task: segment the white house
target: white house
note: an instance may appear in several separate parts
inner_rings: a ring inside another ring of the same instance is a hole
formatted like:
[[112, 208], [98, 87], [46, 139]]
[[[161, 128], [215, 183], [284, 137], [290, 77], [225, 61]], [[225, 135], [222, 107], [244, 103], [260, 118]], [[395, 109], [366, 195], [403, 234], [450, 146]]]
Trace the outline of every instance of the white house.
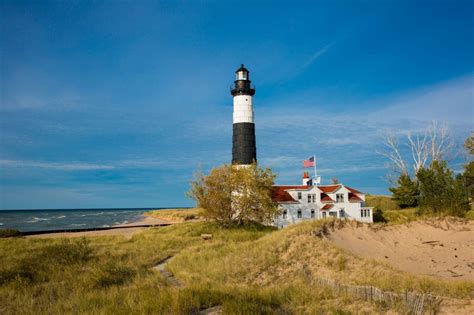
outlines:
[[282, 211], [278, 218], [275, 220], [274, 225], [278, 227], [284, 227], [288, 225], [306, 220], [313, 220], [331, 217], [373, 223], [373, 207], [365, 207], [365, 194], [344, 184], [308, 186], [309, 180], [309, 175], [305, 173], [303, 179], [303, 185], [295, 186], [289, 186], [277, 185], [273, 186], [272, 194], [272, 198], [277, 201]]

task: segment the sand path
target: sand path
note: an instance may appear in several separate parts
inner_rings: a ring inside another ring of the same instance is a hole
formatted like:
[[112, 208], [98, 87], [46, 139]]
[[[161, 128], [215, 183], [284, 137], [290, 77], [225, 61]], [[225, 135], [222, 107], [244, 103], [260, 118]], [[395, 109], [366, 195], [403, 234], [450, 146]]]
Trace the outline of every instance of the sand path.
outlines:
[[331, 233], [328, 237], [338, 246], [347, 250], [357, 255], [372, 258], [386, 262], [401, 270], [417, 274], [426, 275], [438, 278], [454, 280], [474, 280], [474, 221], [466, 221], [454, 219], [446, 219], [442, 220], [429, 220], [401, 225], [388, 226], [378, 229], [365, 225], [357, 228], [353, 223]]

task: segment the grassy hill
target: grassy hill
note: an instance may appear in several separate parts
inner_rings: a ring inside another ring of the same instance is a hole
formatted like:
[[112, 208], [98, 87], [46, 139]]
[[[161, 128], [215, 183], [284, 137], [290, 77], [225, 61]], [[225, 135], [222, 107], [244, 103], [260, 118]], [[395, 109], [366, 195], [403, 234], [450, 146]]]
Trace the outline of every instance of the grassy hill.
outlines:
[[[316, 284], [312, 279], [319, 277], [334, 279], [346, 283], [372, 285], [397, 292], [411, 291], [428, 292], [450, 297], [472, 298], [474, 283], [464, 281], [445, 281], [404, 273], [376, 261], [357, 257], [337, 248], [329, 241], [316, 236], [323, 222], [317, 221], [295, 225], [283, 230], [258, 226], [224, 229], [207, 222], [189, 222], [166, 227], [149, 229], [128, 239], [118, 236], [65, 239], [34, 239], [16, 238], [0, 239], [0, 314], [74, 313], [114, 313], [118, 314], [151, 313], [187, 314], [218, 305], [228, 314], [275, 313], [312, 313], [385, 312], [388, 306], [366, 302], [343, 294], [336, 294], [329, 289]], [[172, 284], [159, 272], [151, 268], [168, 256], [172, 256], [166, 269], [174, 275], [181, 285]], [[214, 238], [206, 241], [201, 238], [202, 233], [210, 233]]]

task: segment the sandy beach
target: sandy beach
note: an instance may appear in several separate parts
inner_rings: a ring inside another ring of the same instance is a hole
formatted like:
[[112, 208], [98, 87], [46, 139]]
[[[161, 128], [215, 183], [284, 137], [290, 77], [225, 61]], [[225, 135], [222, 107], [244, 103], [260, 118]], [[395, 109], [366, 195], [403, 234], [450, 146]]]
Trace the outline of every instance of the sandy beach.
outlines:
[[403, 271], [445, 279], [454, 280], [474, 280], [474, 221], [470, 220], [452, 219], [440, 220], [425, 220], [402, 225], [388, 226], [377, 229], [367, 225], [362, 226], [348, 225], [331, 233], [329, 237], [336, 245], [356, 255], [372, 258], [385, 262]]
[[94, 236], [102, 236], [119, 235], [123, 236], [128, 239], [137, 233], [150, 227], [142, 227], [142, 225], [154, 225], [169, 224], [173, 224], [173, 222], [168, 221], [143, 215], [139, 221], [133, 222], [125, 224], [116, 225], [117, 228], [106, 230], [89, 231], [79, 232], [72, 232], [50, 233], [44, 234], [32, 235], [26, 236], [29, 238], [50, 238], [71, 237]]

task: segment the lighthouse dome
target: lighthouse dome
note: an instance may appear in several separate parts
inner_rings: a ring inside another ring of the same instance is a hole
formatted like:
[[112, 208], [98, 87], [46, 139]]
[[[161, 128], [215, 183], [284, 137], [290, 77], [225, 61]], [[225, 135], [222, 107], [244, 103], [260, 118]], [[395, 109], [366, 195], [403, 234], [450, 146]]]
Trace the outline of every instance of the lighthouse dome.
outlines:
[[236, 73], [241, 72], [248, 72], [246, 73], [250, 72], [245, 68], [244, 64], [241, 64], [240, 68], [239, 68], [235, 71]]

